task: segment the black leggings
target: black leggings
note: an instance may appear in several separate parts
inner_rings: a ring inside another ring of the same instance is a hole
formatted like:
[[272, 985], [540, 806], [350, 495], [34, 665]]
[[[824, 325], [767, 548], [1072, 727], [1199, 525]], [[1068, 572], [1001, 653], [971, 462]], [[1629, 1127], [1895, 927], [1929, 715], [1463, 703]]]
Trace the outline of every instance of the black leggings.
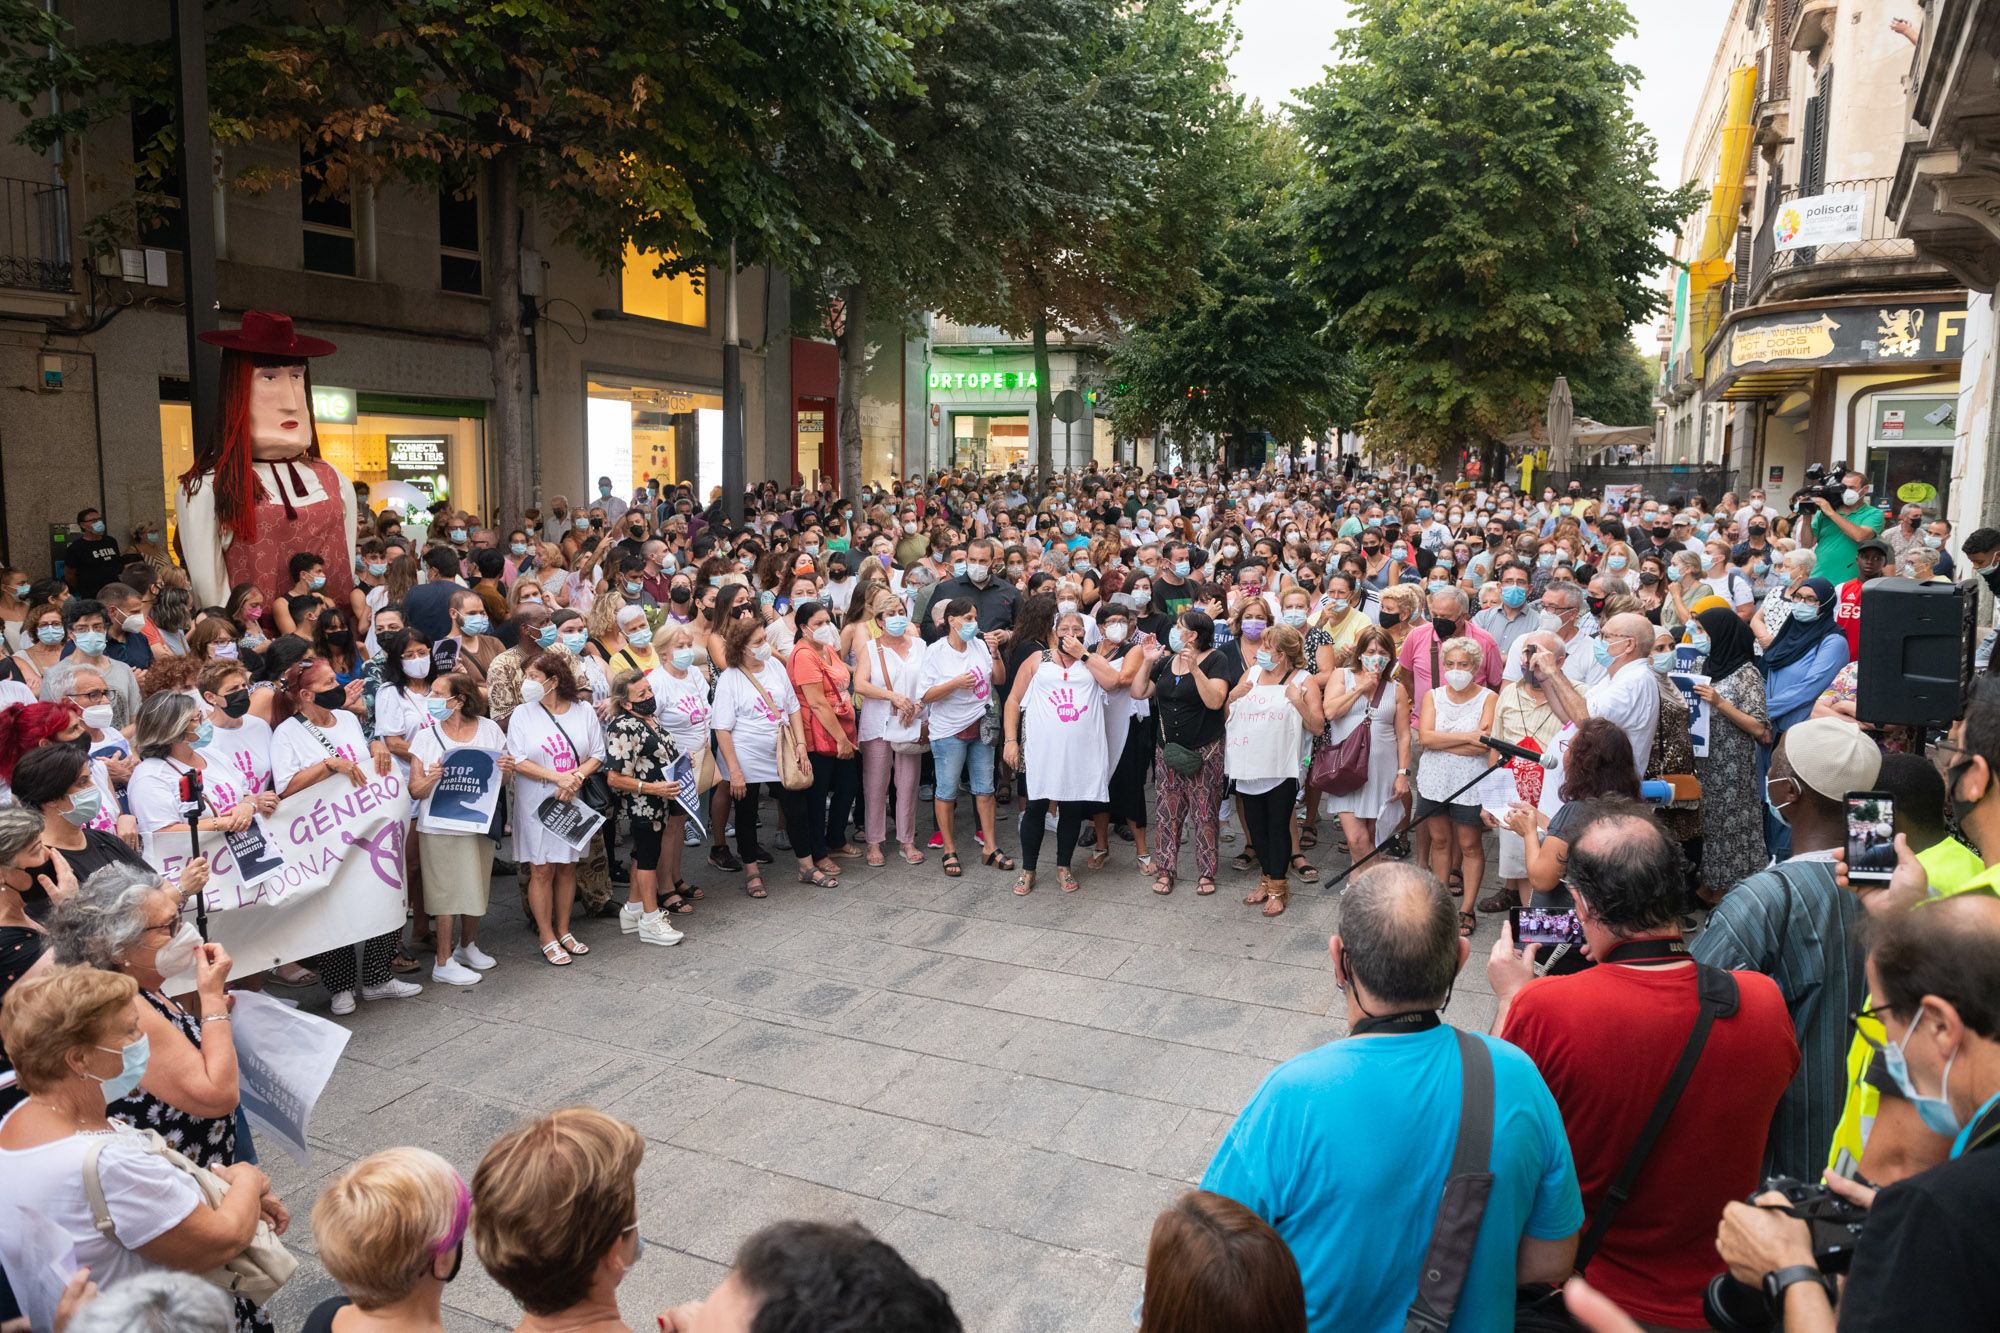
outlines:
[[789, 791], [779, 781], [764, 783], [747, 783], [745, 796], [733, 803], [733, 818], [735, 823], [738, 856], [749, 866], [761, 850], [758, 835], [759, 805], [759, 787], [765, 788], [780, 809], [796, 855], [807, 856], [805, 831], [809, 826], [817, 836], [822, 828], [809, 815], [811, 790]]
[[1150, 718], [1134, 719], [1129, 723], [1127, 738], [1109, 782], [1109, 813], [1113, 823], [1129, 823], [1138, 828], [1146, 828], [1149, 821], [1146, 792], [1146, 783], [1153, 764], [1155, 749], [1154, 729]]
[[[861, 762], [858, 754], [844, 759], [834, 755], [809, 753], [814, 779], [813, 785], [806, 794], [808, 799], [806, 822], [813, 860], [828, 856], [831, 847], [847, 845], [850, 822], [861, 784]], [[800, 831], [793, 825], [794, 850], [804, 853], [807, 848], [799, 842]]]
[[[356, 989], [357, 975], [353, 945], [346, 945], [299, 961], [319, 974], [323, 984], [330, 994]], [[360, 986], [373, 986], [389, 980], [393, 974], [391, 967], [401, 933], [400, 929], [361, 942], [361, 964], [358, 976]]]
[[1288, 778], [1268, 791], [1253, 795], [1237, 791], [1234, 798], [1241, 814], [1244, 828], [1253, 844], [1263, 873], [1267, 878], [1282, 879], [1287, 875], [1291, 852], [1290, 820], [1298, 792], [1298, 780]]
[[663, 829], [648, 817], [633, 816], [629, 825], [633, 850], [632, 868], [636, 871], [649, 872], [657, 870], [660, 860], [663, 844]]
[[[1098, 802], [1062, 801], [1058, 814], [1057, 841], [1057, 863], [1059, 868], [1069, 869], [1081, 830], [1102, 806]], [[1046, 829], [1045, 820], [1051, 802], [1047, 799], [1032, 799], [1027, 802], [1022, 813], [1018, 833], [1021, 849], [1021, 868], [1031, 871], [1036, 869]]]

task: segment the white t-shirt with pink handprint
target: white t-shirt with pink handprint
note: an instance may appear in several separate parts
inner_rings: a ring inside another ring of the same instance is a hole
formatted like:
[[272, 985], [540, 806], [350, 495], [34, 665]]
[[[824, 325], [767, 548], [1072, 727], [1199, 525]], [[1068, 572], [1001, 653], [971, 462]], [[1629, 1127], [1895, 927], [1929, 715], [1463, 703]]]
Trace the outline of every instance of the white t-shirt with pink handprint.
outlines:
[[1065, 801], [1107, 801], [1111, 759], [1104, 723], [1105, 693], [1087, 667], [1079, 662], [1064, 667], [1049, 658], [1036, 657], [1023, 664], [1023, 670], [1033, 670], [1022, 705], [1027, 747], [1022, 759], [1026, 768], [1029, 798]]

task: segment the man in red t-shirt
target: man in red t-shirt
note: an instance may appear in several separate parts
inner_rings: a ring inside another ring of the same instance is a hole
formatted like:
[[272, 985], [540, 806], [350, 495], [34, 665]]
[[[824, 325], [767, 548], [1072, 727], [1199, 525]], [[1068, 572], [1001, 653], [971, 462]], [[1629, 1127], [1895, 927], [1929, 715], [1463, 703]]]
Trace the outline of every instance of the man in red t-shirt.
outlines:
[[[1589, 954], [1599, 965], [1571, 975], [1532, 978], [1532, 955], [1518, 954], [1504, 931], [1488, 965], [1500, 1010], [1493, 1030], [1533, 1058], [1557, 1102], [1568, 1134], [1587, 1217], [1594, 1220], [1689, 1041], [1697, 1015], [1697, 972], [1677, 925], [1685, 879], [1680, 850], [1647, 808], [1631, 802], [1598, 802], [1572, 843], [1566, 871]], [[1738, 996], [1734, 1012], [1713, 1022], [1695, 1069], [1586, 1272], [1590, 1282], [1642, 1323], [1673, 1328], [1704, 1328], [1702, 1290], [1721, 1266], [1714, 1249], [1715, 1222], [1725, 1204], [1756, 1192], [1770, 1118], [1801, 1060], [1791, 1020], [1776, 982], [1760, 973], [1732, 972]]]
[[1859, 661], [1860, 623], [1860, 601], [1862, 589], [1868, 581], [1882, 576], [1892, 554], [1888, 543], [1879, 537], [1858, 543], [1856, 550], [1857, 577], [1840, 585], [1837, 590], [1838, 600], [1835, 619], [1845, 634], [1850, 650], [1850, 661]]

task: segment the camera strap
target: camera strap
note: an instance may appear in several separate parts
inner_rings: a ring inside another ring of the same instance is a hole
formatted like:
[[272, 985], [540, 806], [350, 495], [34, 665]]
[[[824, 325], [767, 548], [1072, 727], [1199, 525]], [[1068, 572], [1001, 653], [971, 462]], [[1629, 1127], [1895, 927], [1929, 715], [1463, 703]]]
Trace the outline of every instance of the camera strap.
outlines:
[[[1493, 1180], [1491, 1157], [1495, 1102], [1494, 1071], [1490, 1054], [1481, 1038], [1454, 1029], [1461, 1060], [1462, 1093], [1459, 1125], [1432, 1233], [1419, 1273], [1416, 1296], [1406, 1313], [1403, 1333], [1447, 1333], [1468, 1275]], [[1399, 1014], [1391, 1018], [1427, 1017], [1436, 1021], [1434, 1012], [1416, 1016]]]
[[[1739, 989], [1730, 972], [1696, 962], [1698, 1012], [1688, 1040], [1647, 1121], [1610, 1186], [1577, 1249], [1574, 1270], [1583, 1274], [1630, 1194], [1657, 1139], [1663, 1131], [1694, 1070], [1715, 1020], [1733, 1016], [1739, 1005]], [[1625, 950], [1671, 944], [1679, 947], [1685, 957], [1685, 947], [1680, 941], [1635, 941], [1614, 951], [1608, 962], [1640, 961], [1617, 956]]]

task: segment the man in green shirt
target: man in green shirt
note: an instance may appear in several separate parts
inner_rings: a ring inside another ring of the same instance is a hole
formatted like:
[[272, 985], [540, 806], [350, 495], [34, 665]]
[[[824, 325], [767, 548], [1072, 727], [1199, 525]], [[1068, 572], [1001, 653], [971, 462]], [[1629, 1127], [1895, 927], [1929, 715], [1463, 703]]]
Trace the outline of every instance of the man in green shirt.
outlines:
[[1828, 579], [1836, 588], [1858, 576], [1857, 547], [1859, 543], [1880, 535], [1886, 526], [1886, 517], [1882, 511], [1867, 502], [1867, 480], [1863, 474], [1851, 471], [1843, 474], [1841, 503], [1837, 506], [1822, 497], [1814, 497], [1812, 502], [1818, 511], [1804, 530], [1803, 546], [1814, 550], [1816, 559], [1813, 576]]

